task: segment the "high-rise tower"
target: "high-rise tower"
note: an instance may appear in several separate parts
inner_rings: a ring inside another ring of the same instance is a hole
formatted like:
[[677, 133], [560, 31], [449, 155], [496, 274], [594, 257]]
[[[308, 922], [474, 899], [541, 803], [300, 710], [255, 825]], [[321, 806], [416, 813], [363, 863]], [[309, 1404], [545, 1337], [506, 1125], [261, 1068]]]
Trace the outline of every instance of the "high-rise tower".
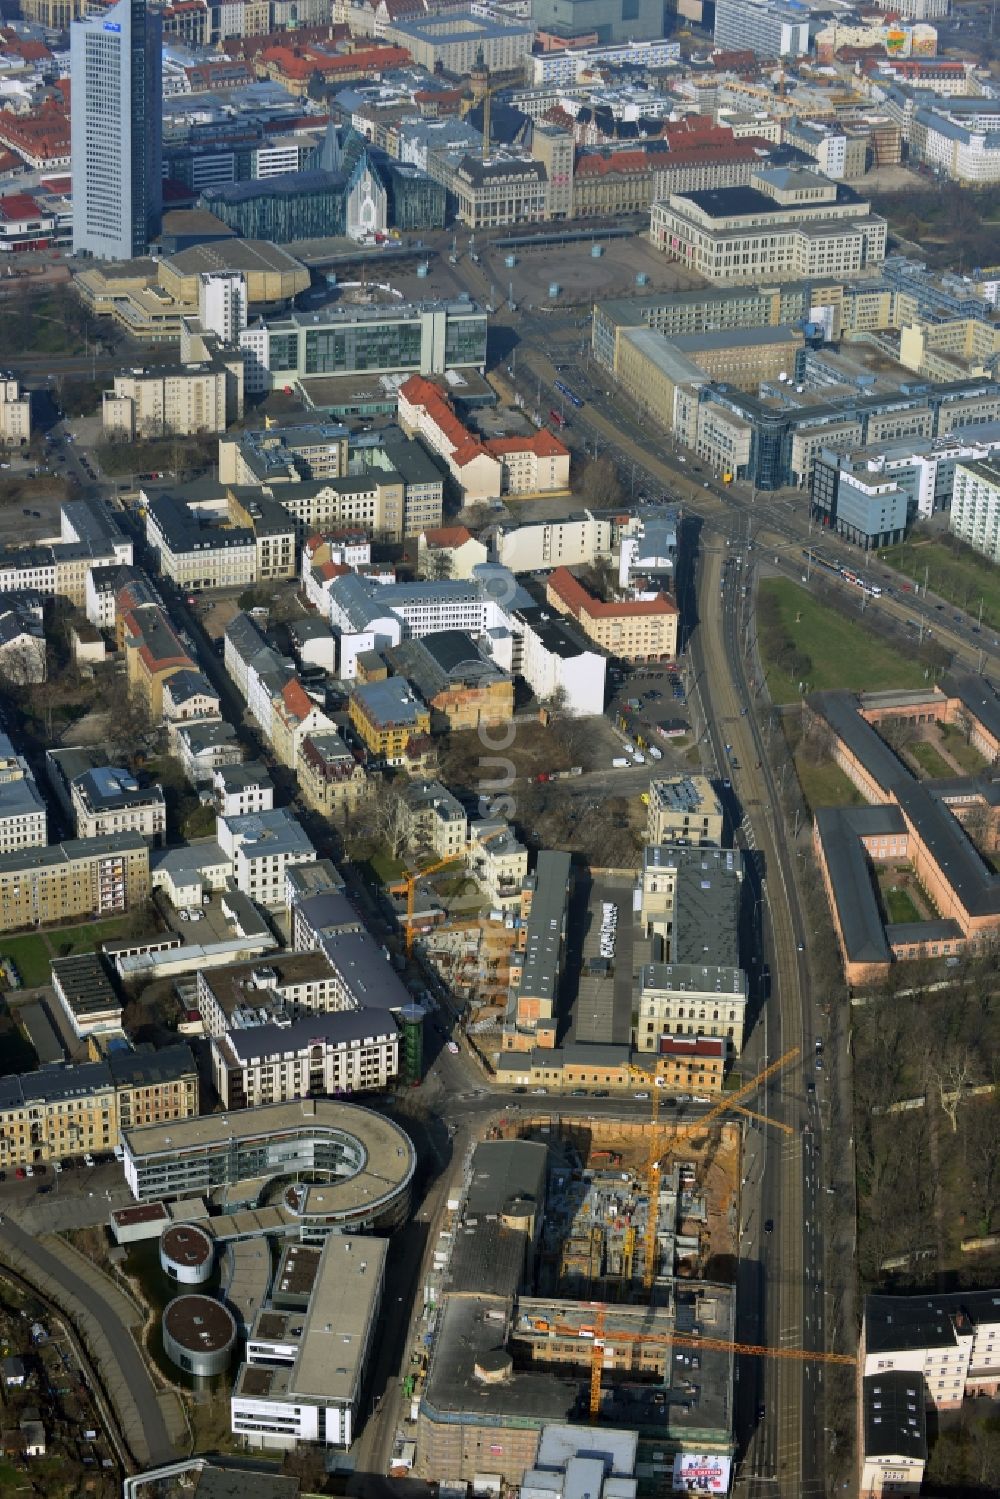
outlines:
[[73, 251], [118, 261], [144, 255], [160, 226], [162, 195], [162, 23], [158, 14], [147, 9], [146, 0], [122, 0], [106, 13], [74, 22], [71, 28], [71, 94]]

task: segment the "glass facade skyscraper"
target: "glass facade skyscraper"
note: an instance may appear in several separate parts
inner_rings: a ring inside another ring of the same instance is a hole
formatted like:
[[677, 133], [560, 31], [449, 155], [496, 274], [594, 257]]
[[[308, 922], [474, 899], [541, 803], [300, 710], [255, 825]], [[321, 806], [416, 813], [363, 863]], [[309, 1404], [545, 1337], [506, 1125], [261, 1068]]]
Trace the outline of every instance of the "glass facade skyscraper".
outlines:
[[144, 255], [160, 227], [162, 196], [162, 24], [159, 14], [147, 9], [146, 0], [123, 0], [102, 14], [74, 22], [71, 28], [71, 111], [74, 254], [87, 253], [102, 259], [121, 260]]

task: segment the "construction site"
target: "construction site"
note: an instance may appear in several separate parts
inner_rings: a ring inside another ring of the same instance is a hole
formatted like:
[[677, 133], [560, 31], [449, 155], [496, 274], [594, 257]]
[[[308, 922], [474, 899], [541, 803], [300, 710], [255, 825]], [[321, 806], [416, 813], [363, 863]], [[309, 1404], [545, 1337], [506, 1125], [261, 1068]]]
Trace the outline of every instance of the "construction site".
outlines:
[[548, 1146], [551, 1161], [545, 1220], [539, 1246], [537, 1287], [540, 1294], [621, 1303], [659, 1301], [673, 1279], [730, 1278], [735, 1267], [739, 1173], [740, 1127], [730, 1121], [693, 1135], [686, 1132], [678, 1159], [670, 1159], [670, 1127], [659, 1127], [656, 1138], [665, 1158], [651, 1193], [649, 1164], [652, 1125], [615, 1121], [605, 1133], [599, 1121], [537, 1120], [501, 1123], [495, 1133], [498, 1138], [537, 1139]]
[[420, 1345], [409, 1387], [420, 1471], [466, 1478], [482, 1467], [487, 1428], [492, 1471], [515, 1473], [547, 1419], [601, 1420], [638, 1429], [646, 1440], [683, 1446], [689, 1440], [722, 1454], [731, 1452], [735, 1259], [739, 1180], [740, 1124], [715, 1118], [709, 1125], [659, 1126], [650, 1121], [581, 1121], [541, 1115], [503, 1118], [466, 1161], [433, 1257], [434, 1274], [425, 1287]]

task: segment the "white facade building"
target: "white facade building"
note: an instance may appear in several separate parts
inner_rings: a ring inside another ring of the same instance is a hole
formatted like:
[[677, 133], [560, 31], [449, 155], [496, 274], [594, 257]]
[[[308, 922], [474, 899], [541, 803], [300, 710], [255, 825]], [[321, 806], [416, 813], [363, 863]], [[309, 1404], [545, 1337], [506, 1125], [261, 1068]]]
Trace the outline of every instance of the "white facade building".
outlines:
[[12, 742], [6, 734], [0, 730], [0, 854], [7, 854], [31, 847], [44, 846], [47, 842], [47, 810], [27, 761], [15, 752]]
[[611, 556], [614, 537], [614, 528], [610, 517], [598, 517], [588, 510], [565, 518], [508, 528], [499, 528], [496, 534], [497, 560], [514, 573], [541, 571], [560, 566], [592, 565]]
[[389, 1241], [350, 1234], [330, 1234], [323, 1246], [304, 1316], [299, 1306], [285, 1314], [285, 1327], [279, 1327], [282, 1311], [281, 1303], [261, 1309], [246, 1342], [246, 1361], [241, 1367], [231, 1398], [231, 1431], [252, 1448], [288, 1450], [303, 1442], [346, 1448], [354, 1441], [359, 1399], [379, 1317]]
[[963, 461], [956, 465], [950, 517], [950, 529], [957, 537], [994, 562], [1000, 561], [1000, 462]]
[[220, 848], [232, 859], [233, 875], [238, 889], [260, 904], [269, 907], [283, 905], [285, 896], [285, 870], [292, 865], [315, 862], [316, 851], [298, 822], [285, 808], [279, 808], [242, 816], [217, 819], [217, 837]]

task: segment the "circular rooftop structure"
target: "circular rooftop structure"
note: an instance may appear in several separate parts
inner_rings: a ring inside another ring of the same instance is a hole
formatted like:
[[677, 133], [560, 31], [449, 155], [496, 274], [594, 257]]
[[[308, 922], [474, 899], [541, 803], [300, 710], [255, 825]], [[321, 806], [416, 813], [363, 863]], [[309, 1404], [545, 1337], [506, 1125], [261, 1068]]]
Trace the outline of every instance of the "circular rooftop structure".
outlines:
[[214, 1264], [214, 1241], [204, 1230], [193, 1224], [175, 1224], [167, 1227], [161, 1235], [159, 1249], [161, 1267], [170, 1278], [182, 1284], [199, 1284], [209, 1279]]
[[169, 1303], [163, 1314], [162, 1333], [164, 1350], [173, 1363], [186, 1372], [198, 1376], [209, 1377], [227, 1372], [237, 1335], [237, 1325], [232, 1313], [220, 1302], [205, 1294], [191, 1293], [177, 1297]]

